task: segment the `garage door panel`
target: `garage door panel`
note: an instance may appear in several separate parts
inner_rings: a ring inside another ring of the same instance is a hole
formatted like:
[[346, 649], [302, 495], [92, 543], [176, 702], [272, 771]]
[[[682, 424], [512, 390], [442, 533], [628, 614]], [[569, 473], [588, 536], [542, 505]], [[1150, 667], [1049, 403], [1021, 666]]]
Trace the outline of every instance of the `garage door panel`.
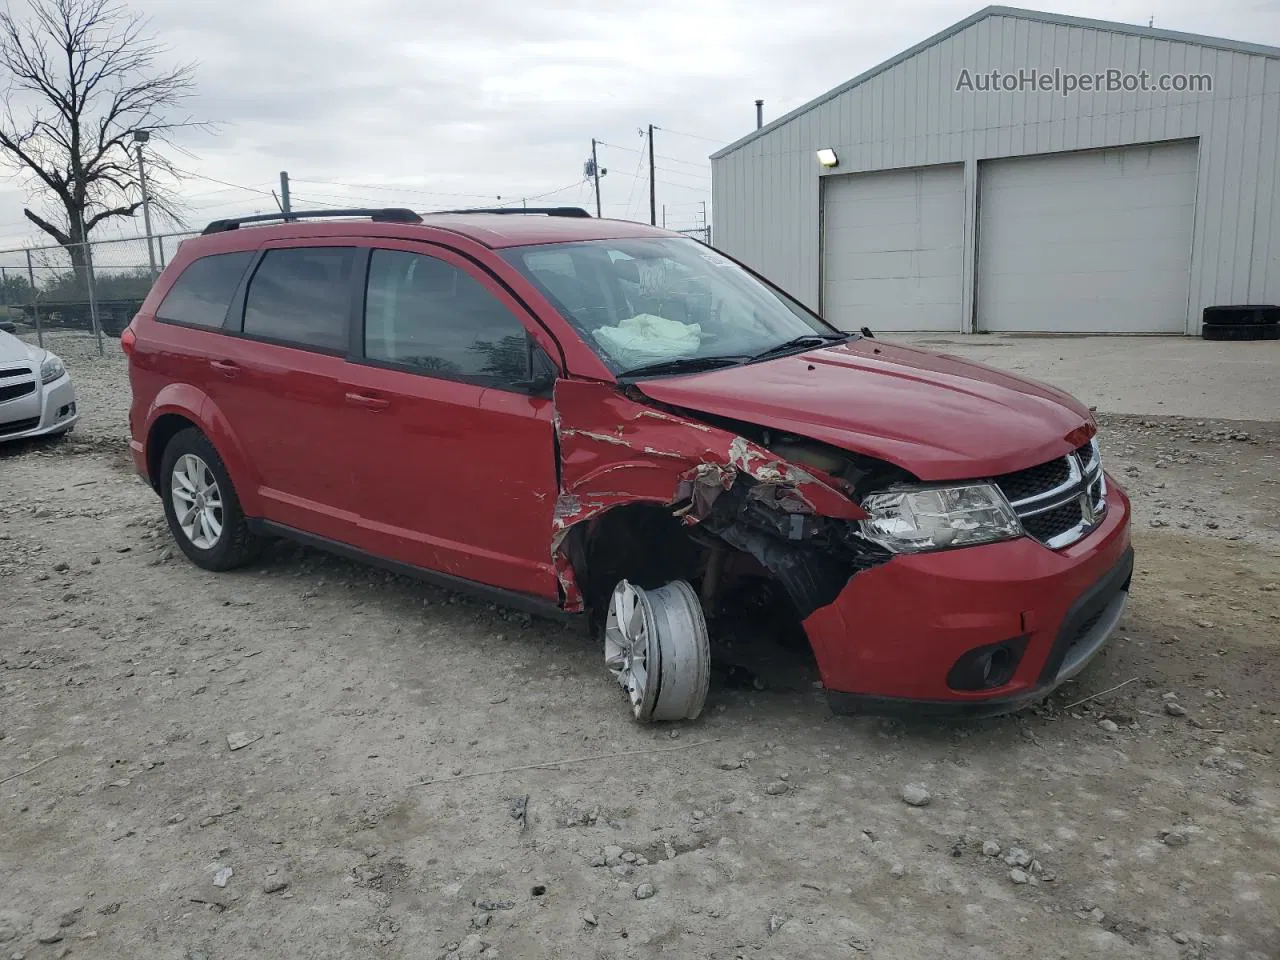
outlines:
[[891, 226], [910, 226], [917, 229], [941, 222], [953, 208], [952, 198], [948, 197], [921, 198], [909, 197], [884, 197], [870, 196], [854, 205], [845, 203], [834, 209], [828, 208], [828, 226], [833, 229]]
[[824, 182], [823, 248], [823, 309], [829, 321], [846, 329], [868, 326], [878, 330], [960, 330], [963, 250], [963, 176], [959, 165], [933, 167], [832, 177]]
[[[1081, 332], [1111, 332], [1107, 330], [1092, 329], [1091, 319], [1094, 315], [1111, 316], [1150, 310], [1149, 302], [1138, 298], [1101, 298], [1082, 304], [1042, 296], [1036, 300], [1009, 304], [1010, 315], [1019, 317], [1023, 325], [1018, 329], [1069, 331], [1084, 327]], [[1170, 313], [1170, 321], [1182, 322], [1183, 313], [1180, 309], [1176, 314]]]
[[978, 325], [985, 330], [1082, 332], [1181, 332], [1185, 330], [1198, 149], [1194, 141], [982, 162], [979, 169]]
[[[1096, 272], [1064, 273], [1038, 277], [1033, 286], [1029, 281], [1025, 286], [1027, 293], [1021, 297], [1011, 297], [1005, 303], [1033, 303], [1038, 300], [1051, 299], [1062, 302], [1086, 305], [1109, 299], [1125, 301], [1140, 305], [1151, 300], [1151, 295], [1144, 290], [1135, 288], [1130, 275], [1122, 270], [1104, 273]], [[1153, 271], [1149, 279], [1155, 285], [1176, 283], [1179, 279], [1178, 271]]]
[[[1143, 242], [1145, 237], [1132, 235], [1089, 240], [1084, 250], [1078, 240], [1062, 240], [1051, 243], [1037, 243], [1030, 239], [1025, 243], [1013, 245], [1002, 254], [1000, 263], [991, 265], [990, 274], [997, 277], [1008, 274], [1033, 274], [1039, 276], [1050, 276], [1062, 274], [1115, 273], [1131, 274], [1132, 247], [1135, 242]], [[1147, 250], [1143, 258], [1145, 269], [1151, 271], [1178, 269], [1186, 263], [1186, 252], [1175, 249], [1155, 249]], [[1054, 266], [1052, 271], [1045, 271], [1045, 259], [1051, 260]]]
[[891, 289], [894, 295], [892, 301], [894, 306], [905, 302], [920, 303], [960, 303], [960, 297], [948, 278], [878, 278], [873, 280], [854, 280], [843, 283], [832, 294], [832, 305], [850, 305], [855, 304], [865, 307], [870, 307], [878, 302], [878, 292], [886, 288]]

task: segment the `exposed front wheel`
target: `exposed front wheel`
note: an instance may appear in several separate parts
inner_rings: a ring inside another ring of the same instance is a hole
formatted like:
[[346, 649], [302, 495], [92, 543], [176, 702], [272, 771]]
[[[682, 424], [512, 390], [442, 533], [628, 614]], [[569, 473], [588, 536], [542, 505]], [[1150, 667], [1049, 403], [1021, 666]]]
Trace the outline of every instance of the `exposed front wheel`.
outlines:
[[623, 580], [616, 585], [609, 603], [604, 636], [606, 666], [628, 696], [636, 720], [643, 722], [697, 718], [704, 706], [709, 684], [710, 660], [708, 633], [703, 612], [694, 589], [685, 581], [678, 580], [648, 591]]

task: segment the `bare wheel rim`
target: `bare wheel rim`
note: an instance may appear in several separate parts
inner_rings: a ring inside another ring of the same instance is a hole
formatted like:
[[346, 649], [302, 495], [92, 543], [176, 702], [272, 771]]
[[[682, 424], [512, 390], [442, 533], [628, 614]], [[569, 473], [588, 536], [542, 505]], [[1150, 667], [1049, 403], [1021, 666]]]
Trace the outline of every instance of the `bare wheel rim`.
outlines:
[[639, 719], [648, 719], [652, 713], [657, 692], [658, 646], [655, 642], [653, 619], [647, 598], [642, 590], [623, 580], [616, 587], [610, 602], [605, 631], [605, 664], [615, 679], [628, 695], [634, 715]]
[[697, 718], [707, 697], [710, 667], [709, 644], [705, 619], [696, 593], [686, 581], [675, 581], [648, 591], [623, 580], [617, 585], [610, 600], [605, 630], [605, 658], [608, 669], [627, 693], [636, 719], [642, 722]]
[[171, 476], [171, 497], [178, 525], [189, 541], [199, 549], [212, 549], [219, 541], [223, 532], [224, 510], [220, 488], [207, 463], [196, 454], [184, 454], [175, 462]]

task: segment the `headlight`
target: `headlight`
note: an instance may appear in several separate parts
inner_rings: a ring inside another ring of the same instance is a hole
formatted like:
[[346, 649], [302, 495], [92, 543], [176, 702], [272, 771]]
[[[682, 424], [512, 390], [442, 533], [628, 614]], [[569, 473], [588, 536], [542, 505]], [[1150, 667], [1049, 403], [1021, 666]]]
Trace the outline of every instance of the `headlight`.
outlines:
[[48, 384], [59, 378], [65, 374], [65, 368], [63, 363], [57, 355], [48, 353], [41, 367], [41, 379], [43, 384]]
[[861, 504], [871, 517], [859, 522], [863, 536], [895, 553], [910, 553], [987, 543], [1017, 537], [1023, 533], [1020, 521], [998, 489], [987, 482], [946, 487], [906, 488], [868, 495]]

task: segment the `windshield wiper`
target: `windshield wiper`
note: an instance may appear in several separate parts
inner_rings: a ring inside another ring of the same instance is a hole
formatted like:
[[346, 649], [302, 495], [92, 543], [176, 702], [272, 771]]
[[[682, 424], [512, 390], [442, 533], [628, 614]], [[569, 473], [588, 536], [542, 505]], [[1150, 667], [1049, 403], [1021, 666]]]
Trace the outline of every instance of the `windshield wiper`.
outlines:
[[619, 373], [618, 377], [627, 377], [697, 372], [746, 363], [755, 358], [745, 355], [736, 356], [714, 356], [674, 358], [644, 365]]
[[851, 338], [852, 334], [842, 333], [820, 333], [816, 332], [799, 336], [770, 348], [752, 357], [753, 362], [777, 356], [802, 348], [815, 348], [837, 342], [843, 342]]

